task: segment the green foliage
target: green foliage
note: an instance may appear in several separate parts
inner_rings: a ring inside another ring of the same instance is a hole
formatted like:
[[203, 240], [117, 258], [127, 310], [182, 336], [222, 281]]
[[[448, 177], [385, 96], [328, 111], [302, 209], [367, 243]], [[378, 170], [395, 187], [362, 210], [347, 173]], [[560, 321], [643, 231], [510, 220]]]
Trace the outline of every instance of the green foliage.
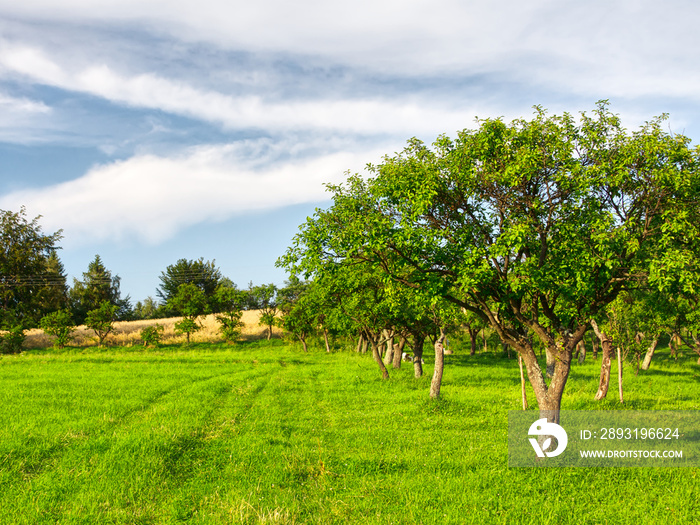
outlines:
[[195, 284], [187, 283], [179, 286], [176, 295], [170, 299], [168, 306], [178, 311], [182, 316], [194, 319], [204, 314], [207, 309], [207, 301], [204, 293]]
[[[420, 303], [426, 306], [442, 298], [478, 316], [494, 330], [502, 340], [522, 353], [541, 406], [558, 406], [574, 348], [586, 332], [591, 318], [601, 313], [625, 288], [634, 288], [647, 279], [653, 287], [671, 289], [674, 283], [689, 291], [697, 284], [700, 229], [700, 149], [692, 149], [688, 138], [663, 132], [663, 118], [653, 119], [632, 135], [622, 128], [619, 120], [602, 101], [592, 114], [551, 116], [538, 107], [532, 120], [516, 120], [508, 125], [499, 119], [481, 120], [477, 129], [461, 131], [455, 140], [439, 136], [432, 149], [414, 138], [401, 153], [369, 168], [373, 177], [350, 176], [344, 185], [331, 186], [333, 205], [309, 218], [280, 263], [292, 272], [319, 280], [347, 273], [346, 282], [366, 295], [363, 309], [375, 309], [384, 302], [399, 303], [386, 293], [389, 280], [421, 297]], [[537, 366], [532, 336], [551, 354], [556, 380], [549, 384]], [[367, 285], [355, 286], [363, 281], [377, 280], [374, 305]]]
[[113, 331], [118, 307], [112, 304], [108, 300], [103, 300], [97, 308], [88, 312], [86, 317], [85, 324], [88, 328], [94, 330], [98, 339], [98, 345], [102, 347], [106, 336]]
[[46, 286], [41, 287], [37, 298], [41, 305], [43, 312], [48, 313], [58, 310], [69, 308], [68, 290], [67, 279], [64, 266], [55, 251], [51, 251], [46, 262], [46, 274], [45, 278]]
[[232, 310], [230, 311], [221, 313], [216, 315], [216, 321], [220, 324], [219, 331], [226, 342], [230, 344], [235, 344], [240, 337], [243, 328], [245, 324], [241, 319], [243, 312], [239, 310]]
[[157, 289], [156, 294], [170, 310], [170, 315], [186, 315], [184, 312], [176, 309], [172, 300], [177, 294], [180, 286], [184, 284], [191, 284], [197, 287], [204, 295], [210, 311], [216, 311], [214, 296], [216, 289], [224, 280], [220, 271], [215, 265], [215, 261], [206, 261], [202, 258], [195, 260], [189, 260], [182, 258], [174, 264], [167, 267], [165, 271], [161, 272], [160, 279], [161, 284]]
[[75, 331], [75, 325], [73, 321], [71, 313], [68, 309], [64, 309], [53, 312], [43, 317], [40, 322], [40, 327], [46, 334], [54, 336], [56, 339], [54, 345], [58, 348], [64, 348], [70, 341], [72, 333]]
[[99, 255], [96, 255], [93, 261], [89, 263], [87, 272], [84, 272], [82, 281], [75, 279], [69, 295], [73, 316], [77, 324], [85, 324], [88, 312], [100, 308], [105, 301], [115, 306], [115, 318], [121, 320], [128, 320], [131, 314], [130, 296], [121, 299], [120, 284], [121, 280], [118, 275], [112, 276], [111, 272], [106, 268]]
[[140, 337], [143, 342], [144, 346], [159, 347], [164, 329], [163, 325], [156, 324], [150, 326], [144, 327], [140, 332]]
[[260, 310], [260, 316], [259, 325], [268, 327], [268, 332], [267, 339], [270, 340], [272, 333], [272, 328], [275, 324], [278, 310], [277, 297], [278, 288], [272, 283], [264, 285], [253, 286], [252, 281], [249, 285], [248, 296], [248, 304], [249, 308]]
[[190, 334], [201, 329], [201, 326], [197, 323], [197, 319], [201, 316], [205, 314], [208, 308], [207, 299], [203, 291], [195, 283], [186, 283], [179, 286], [176, 293], [168, 303], [168, 307], [180, 313], [184, 318], [175, 324], [175, 331], [179, 334], [186, 334], [188, 345], [190, 342]]
[[23, 327], [19, 326], [14, 326], [0, 333], [0, 354], [16, 354], [22, 352], [22, 345], [26, 336], [25, 336]]
[[55, 252], [57, 243], [62, 236], [60, 231], [50, 235], [42, 234], [38, 216], [29, 222], [26, 217], [26, 211], [23, 206], [18, 213], [0, 209], [0, 330], [14, 330], [18, 326], [25, 328], [33, 328], [53, 304], [47, 304], [48, 295], [61, 295], [61, 286], [65, 284], [65, 278], [56, 272], [57, 268]]
[[133, 313], [135, 320], [139, 320], [156, 319], [165, 317], [165, 308], [156, 300], [149, 295], [143, 302], [139, 301], [135, 305]]
[[243, 307], [246, 303], [247, 299], [247, 293], [237, 289], [235, 285], [221, 286], [220, 284], [215, 293], [215, 298], [219, 313], [215, 318], [220, 325], [219, 330], [224, 340], [230, 344], [234, 344], [240, 336], [244, 324], [241, 319], [243, 314]]
[[279, 310], [282, 315], [275, 320], [277, 324], [300, 341], [307, 352], [307, 340], [319, 327], [320, 306], [313, 291], [313, 283], [303, 281], [293, 274], [286, 283], [286, 286], [278, 291]]
[[186, 317], [181, 320], [175, 323], [174, 328], [175, 333], [180, 335], [185, 334], [187, 339], [187, 344], [190, 345], [190, 335], [202, 329], [202, 327], [195, 319]]

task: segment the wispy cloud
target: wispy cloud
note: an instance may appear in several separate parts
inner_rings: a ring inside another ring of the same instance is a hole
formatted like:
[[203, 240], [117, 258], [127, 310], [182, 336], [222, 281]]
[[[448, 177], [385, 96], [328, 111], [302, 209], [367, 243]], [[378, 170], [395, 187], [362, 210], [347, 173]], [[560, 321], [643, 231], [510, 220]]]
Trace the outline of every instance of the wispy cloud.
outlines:
[[[324, 183], [342, 181], [346, 169], [360, 170], [367, 161], [379, 159], [379, 152], [335, 153], [284, 162], [275, 161], [281, 147], [261, 141], [246, 141], [238, 144], [195, 147], [179, 156], [170, 158], [147, 155], [96, 167], [78, 179], [38, 189], [14, 192], [0, 198], [0, 209], [16, 209], [21, 205], [26, 205], [30, 213], [43, 215], [42, 223], [48, 230], [65, 229], [67, 245], [135, 237], [149, 243], [157, 243], [169, 238], [182, 228], [206, 221], [221, 221], [237, 214], [303, 203], [325, 200]], [[263, 162], [264, 156], [271, 162]]]
[[447, 126], [453, 129], [474, 117], [474, 110], [455, 109], [432, 101], [420, 100], [410, 96], [398, 99], [376, 97], [365, 99], [332, 99], [269, 101], [262, 96], [233, 96], [214, 91], [198, 89], [184, 82], [173, 80], [151, 73], [128, 75], [118, 73], [106, 65], [98, 65], [75, 71], [59, 64], [40, 49], [4, 42], [0, 47], [0, 65], [8, 72], [28, 78], [34, 82], [96, 96], [124, 105], [159, 110], [222, 125], [231, 129], [262, 129], [272, 132], [305, 129], [317, 129], [369, 134], [398, 133], [428, 130], [434, 132]]
[[[595, 89], [608, 82], [619, 87], [619, 94], [658, 94], [669, 88], [689, 95], [694, 87], [685, 81], [695, 62], [695, 52], [700, 39], [695, 27], [700, 6], [688, 0], [653, 1], [649, 0], [622, 1], [592, 0], [587, 2], [540, 0], [531, 1], [505, 0], [496, 5], [488, 0], [464, 2], [457, 0], [361, 0], [345, 3], [310, 0], [291, 3], [280, 0], [260, 0], [244, 4], [218, 0], [185, 1], [93, 0], [27, 0], [0, 8], [1, 12], [15, 18], [50, 20], [55, 23], [138, 28], [154, 35], [165, 35], [187, 45], [205, 45], [216, 49], [243, 50], [255, 53], [275, 53], [321, 59], [328, 63], [402, 76], [408, 75], [506, 73], [527, 83], [555, 85], [560, 89]], [[80, 53], [88, 57], [91, 51], [83, 49]], [[645, 75], [640, 83], [634, 73]]]

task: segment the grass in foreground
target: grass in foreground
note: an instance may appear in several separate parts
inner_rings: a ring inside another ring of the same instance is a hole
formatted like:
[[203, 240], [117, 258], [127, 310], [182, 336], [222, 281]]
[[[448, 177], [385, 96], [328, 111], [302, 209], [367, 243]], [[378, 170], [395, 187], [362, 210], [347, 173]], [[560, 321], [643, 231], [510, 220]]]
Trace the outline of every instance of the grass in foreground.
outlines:
[[[624, 523], [688, 523], [700, 521], [698, 469], [508, 469], [507, 464], [507, 412], [520, 407], [517, 361], [484, 356], [448, 355], [441, 401], [429, 401], [430, 362], [422, 379], [416, 381], [409, 366], [393, 373], [390, 381], [382, 381], [369, 355], [305, 353], [274, 340], [229, 347], [210, 345], [159, 349], [35, 351], [0, 359], [0, 517], [1, 523]], [[627, 409], [700, 409], [700, 367], [660, 359], [648, 373], [624, 376]], [[591, 400], [597, 386], [598, 362], [575, 366], [565, 394], [565, 409], [618, 409], [614, 380], [607, 400], [598, 405]]]

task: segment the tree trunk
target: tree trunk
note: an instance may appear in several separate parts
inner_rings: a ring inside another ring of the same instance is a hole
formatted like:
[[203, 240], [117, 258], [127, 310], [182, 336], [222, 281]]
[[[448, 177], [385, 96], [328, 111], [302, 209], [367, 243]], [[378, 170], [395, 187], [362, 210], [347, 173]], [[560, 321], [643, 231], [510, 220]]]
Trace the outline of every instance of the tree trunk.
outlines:
[[546, 374], [549, 379], [553, 378], [556, 362], [554, 350], [553, 350], [548, 347], [546, 349]]
[[326, 350], [328, 354], [329, 353], [331, 352], [329, 344], [328, 335], [328, 333], [326, 329], [324, 327], [323, 332]]
[[363, 335], [361, 334], [360, 333], [358, 340], [358, 342], [356, 348], [356, 352], [359, 353], [361, 352], [362, 347], [364, 339]]
[[601, 365], [601, 371], [598, 390], [594, 398], [596, 400], [600, 400], [606, 397], [609, 386], [611, 369], [612, 343], [609, 337], [604, 333], [600, 331], [594, 320], [591, 323], [597, 336], [601, 343], [603, 354]]
[[622, 383], [623, 373], [623, 364], [622, 359], [621, 350], [618, 346], [617, 350], [618, 370], [618, 386], [620, 403], [624, 403], [623, 396], [623, 387]]
[[655, 352], [658, 342], [658, 335], [652, 341], [647, 351], [641, 367], [642, 370], [648, 370]]
[[272, 332], [272, 325], [268, 325], [268, 329], [267, 338], [268, 341], [271, 340]]
[[431, 383], [430, 392], [430, 397], [436, 399], [439, 397], [444, 367], [444, 347], [443, 345], [446, 335], [441, 327], [440, 332], [440, 336], [434, 345], [435, 353], [435, 361], [434, 372]]
[[388, 371], [382, 360], [381, 356], [379, 352], [379, 342], [372, 339], [371, 344], [373, 357], [375, 361], [379, 366], [383, 379], [389, 379]]
[[477, 339], [479, 331], [478, 329], [472, 329], [472, 328], [468, 326], [467, 328], [470, 338], [470, 356], [474, 356], [476, 352], [477, 344]]
[[520, 372], [521, 384], [521, 392], [523, 411], [527, 410], [528, 406], [526, 394], [526, 390], [524, 373], [523, 368], [523, 361], [522, 356], [518, 353], [518, 360]]
[[414, 357], [413, 355], [414, 373], [415, 378], [419, 378], [422, 377], [423, 373], [422, 365], [423, 349], [425, 338], [423, 335], [415, 334], [413, 336], [414, 341], [412, 346]]
[[393, 334], [386, 330], [382, 330], [382, 335], [385, 340], [386, 348], [384, 355], [384, 359], [383, 361], [385, 366], [388, 366], [393, 360]]
[[678, 351], [680, 348], [680, 340], [684, 343], [696, 353], [699, 357], [697, 362], [700, 366], [700, 338], [691, 332], [690, 335], [692, 342], [683, 337], [678, 333], [673, 334], [676, 336], [676, 341], [678, 341]]
[[583, 340], [584, 339], [582, 339], [577, 346], [577, 350], [579, 354], [578, 357], [578, 362], [579, 364], [583, 364], [585, 360], [587, 352], [587, 349]]
[[307, 341], [306, 343], [306, 338], [301, 336], [298, 336], [298, 337], [301, 342], [302, 343], [304, 352], [308, 352]]
[[364, 338], [362, 342], [362, 346], [361, 353], [367, 353], [367, 352], [369, 345], [369, 340], [366, 338]]
[[553, 355], [554, 367], [550, 384], [546, 383], [545, 375], [540, 367], [538, 360], [531, 343], [524, 341], [520, 347], [516, 348], [522, 357], [526, 367], [529, 380], [535, 394], [539, 409], [540, 417], [546, 418], [549, 422], [559, 423], [560, 417], [561, 401], [570, 370], [573, 349], [562, 347], [548, 350]]
[[679, 348], [677, 346], [677, 337], [675, 332], [671, 334], [671, 336], [669, 342], [670, 355], [677, 361], [678, 357]]
[[401, 366], [403, 350], [404, 350], [406, 342], [406, 338], [401, 334], [399, 341], [399, 343], [395, 346], [394, 350], [393, 367], [395, 369], [400, 369]]
[[488, 352], [488, 346], [487, 341], [486, 330], [485, 327], [482, 331], [483, 343], [483, 351], [484, 353]]
[[594, 360], [597, 360], [599, 349], [598, 339], [595, 335], [592, 339], [593, 357]]

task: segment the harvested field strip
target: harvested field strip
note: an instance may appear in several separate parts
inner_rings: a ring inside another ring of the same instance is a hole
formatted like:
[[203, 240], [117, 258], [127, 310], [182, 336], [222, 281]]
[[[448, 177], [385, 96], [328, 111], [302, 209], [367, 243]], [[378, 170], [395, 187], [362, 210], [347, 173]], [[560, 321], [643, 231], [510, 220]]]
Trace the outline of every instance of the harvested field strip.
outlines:
[[[174, 325], [182, 318], [177, 317], [161, 319], [116, 322], [114, 332], [108, 336], [105, 342], [106, 345], [128, 346], [142, 345], [140, 331], [147, 326], [160, 325], [164, 327], [162, 340], [164, 344], [183, 344], [186, 340], [185, 335], [176, 335]], [[245, 324], [241, 334], [241, 341], [250, 341], [267, 337], [267, 327], [259, 325], [260, 313], [257, 309], [243, 312], [242, 320]], [[223, 341], [219, 333], [219, 325], [213, 313], [200, 319], [201, 330], [192, 334], [191, 339], [193, 343], [210, 342], [219, 343]], [[38, 349], [53, 346], [53, 337], [46, 335], [41, 329], [33, 329], [26, 332], [27, 337], [23, 346], [27, 349]], [[97, 342], [93, 331], [81, 325], [76, 330], [69, 345], [79, 347], [96, 346]], [[273, 327], [273, 336], [280, 337], [283, 332], [277, 327]]]

